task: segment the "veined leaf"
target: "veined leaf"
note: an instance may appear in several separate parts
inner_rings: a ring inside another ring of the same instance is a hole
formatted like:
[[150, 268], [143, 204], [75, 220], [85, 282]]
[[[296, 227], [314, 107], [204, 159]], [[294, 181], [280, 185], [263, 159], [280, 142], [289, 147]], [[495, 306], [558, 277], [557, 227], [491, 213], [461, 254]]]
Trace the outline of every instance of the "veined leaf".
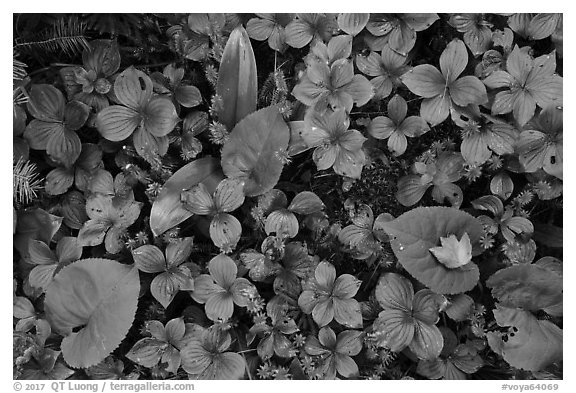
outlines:
[[194, 214], [185, 208], [180, 201], [180, 196], [183, 191], [188, 189], [201, 182], [213, 191], [222, 178], [221, 170], [216, 159], [209, 157], [204, 157], [188, 164], [181, 168], [168, 179], [153, 204], [150, 216], [150, 227], [156, 237]]
[[500, 334], [496, 332], [489, 332], [487, 336], [489, 344], [493, 351], [502, 356], [511, 366], [525, 370], [536, 371], [542, 370], [552, 363], [562, 360], [563, 350], [563, 330], [548, 320], [539, 320], [529, 312], [518, 309], [508, 308], [497, 304], [494, 314], [497, 324], [502, 327], [515, 327], [517, 330], [514, 335], [507, 335], [506, 342], [502, 339]]
[[263, 194], [273, 188], [279, 179], [283, 166], [282, 155], [286, 153], [288, 146], [290, 135], [289, 129], [282, 117], [277, 106], [272, 106], [260, 110], [246, 117], [235, 126], [222, 150], [222, 157], [221, 162], [223, 170], [227, 177], [240, 179], [245, 181], [244, 192], [246, 196], [255, 196]]
[[253, 50], [248, 35], [243, 27], [239, 25], [231, 34], [226, 44], [222, 57], [216, 91], [222, 100], [222, 109], [218, 114], [219, 121], [225, 125], [231, 131], [237, 123], [248, 115], [256, 110], [258, 86], [257, 85], [257, 76], [256, 63]]
[[438, 262], [429, 251], [430, 248], [437, 246], [441, 238], [453, 234], [460, 238], [467, 232], [472, 246], [472, 255], [478, 255], [481, 251], [478, 242], [483, 233], [482, 225], [477, 219], [466, 213], [455, 208], [435, 207], [413, 209], [390, 222], [382, 224], [383, 228], [391, 238], [391, 246], [400, 263], [409, 273], [434, 291], [441, 294], [454, 294], [468, 291], [475, 286], [479, 278], [479, 271], [477, 266], [473, 263], [451, 269]]
[[[131, 327], [135, 315], [140, 287], [137, 268], [107, 259], [92, 258], [78, 261], [62, 269], [48, 289], [45, 300], [46, 316], [54, 330], [65, 336], [61, 346], [64, 358], [70, 366], [86, 368], [99, 363], [119, 345]], [[76, 333], [72, 330], [76, 328], [81, 328]]]

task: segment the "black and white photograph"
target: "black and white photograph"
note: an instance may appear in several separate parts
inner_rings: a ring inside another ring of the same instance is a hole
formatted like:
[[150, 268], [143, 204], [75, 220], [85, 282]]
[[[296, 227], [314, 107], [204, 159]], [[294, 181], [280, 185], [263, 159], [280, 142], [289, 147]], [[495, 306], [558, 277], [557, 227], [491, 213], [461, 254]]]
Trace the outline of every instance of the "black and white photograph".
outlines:
[[[458, 392], [484, 380], [500, 380], [492, 391], [562, 391], [563, 367], [563, 13], [12, 13], [13, 100], [13, 276], [12, 383], [14, 391], [209, 390], [200, 380], [353, 380], [398, 381], [462, 380]], [[255, 384], [232, 387], [237, 391], [250, 390]], [[386, 4], [372, 4], [375, 11], [385, 10]], [[178, 9], [195, 11], [193, 3]], [[245, 10], [268, 9], [262, 4]]]

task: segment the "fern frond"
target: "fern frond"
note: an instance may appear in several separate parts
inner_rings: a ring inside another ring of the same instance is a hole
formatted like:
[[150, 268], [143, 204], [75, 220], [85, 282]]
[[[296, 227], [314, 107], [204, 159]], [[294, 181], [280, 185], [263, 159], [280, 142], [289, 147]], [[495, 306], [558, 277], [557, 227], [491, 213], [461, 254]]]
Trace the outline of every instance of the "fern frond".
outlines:
[[20, 61], [16, 58], [18, 53], [14, 53], [13, 56], [13, 80], [18, 80], [16, 81], [23, 80], [27, 75], [27, 71], [24, 69], [28, 66], [26, 64]]
[[45, 53], [52, 53], [60, 51], [69, 56], [73, 56], [80, 53], [85, 49], [89, 47], [88, 40], [86, 36], [87, 25], [74, 15], [68, 15], [70, 16], [57, 18], [49, 28], [38, 34], [37, 38], [33, 40], [25, 42], [16, 42], [13, 49], [19, 49], [30, 52], [41, 51]]
[[39, 175], [36, 171], [37, 169], [35, 164], [21, 157], [20, 157], [17, 162], [13, 163], [13, 200], [20, 204], [27, 204], [37, 197], [37, 193], [42, 187], [43, 180], [39, 178]]
[[86, 14], [85, 16], [87, 21], [88, 27], [99, 32], [101, 34], [109, 34], [114, 37], [123, 36], [131, 39], [137, 41], [141, 39], [141, 33], [143, 25], [142, 20], [142, 14], [124, 14], [114, 13], [112, 14], [100, 13], [94, 14]]

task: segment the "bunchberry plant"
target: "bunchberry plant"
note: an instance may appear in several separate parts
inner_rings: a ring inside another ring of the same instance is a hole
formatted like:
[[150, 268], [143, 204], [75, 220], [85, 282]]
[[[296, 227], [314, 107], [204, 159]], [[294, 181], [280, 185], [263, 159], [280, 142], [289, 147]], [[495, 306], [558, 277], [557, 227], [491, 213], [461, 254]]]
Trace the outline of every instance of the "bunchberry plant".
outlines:
[[286, 37], [285, 26], [294, 18], [294, 14], [273, 14], [259, 13], [256, 18], [250, 19], [246, 25], [246, 29], [249, 36], [254, 39], [260, 41], [268, 40], [267, 41], [271, 49], [280, 52], [284, 52], [286, 48]]
[[201, 183], [188, 190], [184, 191], [181, 196], [183, 202], [186, 208], [196, 215], [203, 215], [211, 217], [210, 228], [210, 236], [215, 245], [221, 249], [226, 251], [234, 249], [241, 236], [242, 228], [240, 222], [233, 216], [229, 213], [239, 208], [244, 202], [243, 182], [232, 179], [225, 179], [219, 183], [213, 195], [210, 195], [205, 185]]
[[312, 314], [314, 321], [320, 326], [326, 326], [334, 319], [339, 323], [347, 327], [358, 328], [362, 326], [362, 320], [359, 303], [353, 298], [356, 294], [360, 286], [361, 282], [351, 275], [346, 274], [336, 277], [336, 271], [333, 265], [327, 262], [323, 261], [316, 268], [314, 275], [304, 286], [304, 290], [298, 299], [298, 304], [306, 314]]
[[424, 119], [418, 116], [412, 116], [406, 117], [408, 108], [405, 99], [396, 94], [388, 103], [388, 116], [379, 116], [372, 120], [369, 127], [369, 133], [377, 139], [387, 139], [388, 149], [396, 156], [402, 155], [406, 151], [407, 145], [407, 137], [417, 137], [431, 130]]
[[562, 77], [555, 74], [556, 64], [556, 58], [554, 53], [543, 55], [535, 59], [524, 49], [515, 46], [506, 61], [506, 71], [496, 71], [483, 80], [484, 84], [491, 89], [503, 89], [496, 94], [492, 107], [492, 113], [498, 115], [512, 112], [519, 126], [524, 126], [534, 115], [537, 105], [542, 108], [551, 105], [562, 105]]
[[461, 76], [468, 63], [468, 53], [463, 42], [456, 38], [448, 44], [439, 59], [440, 71], [434, 66], [427, 64], [416, 66], [401, 77], [403, 83], [414, 93], [424, 98], [421, 105], [420, 115], [432, 126], [442, 123], [454, 109], [454, 106], [464, 107], [473, 104], [479, 105], [487, 103], [488, 99], [485, 87], [479, 79], [474, 76]]
[[190, 291], [194, 289], [194, 281], [192, 275], [191, 266], [186, 262], [192, 250], [193, 238], [183, 238], [170, 243], [166, 248], [166, 256], [163, 255], [162, 251], [155, 246], [151, 245], [144, 245], [133, 250], [132, 253], [136, 267], [141, 271], [145, 273], [160, 273], [155, 276], [150, 285], [150, 290], [155, 299], [166, 309], [179, 291]]
[[115, 105], [105, 108], [99, 112], [96, 118], [96, 128], [105, 139], [112, 141], [123, 141], [134, 133], [133, 140], [134, 146], [139, 155], [148, 160], [152, 160], [157, 157], [165, 155], [168, 148], [168, 140], [166, 136], [175, 126], [179, 119], [172, 101], [166, 97], [153, 97], [153, 83], [149, 76], [133, 67], [129, 67], [117, 76], [114, 83], [114, 93], [117, 100], [121, 105]]
[[234, 309], [234, 304], [243, 307], [248, 305], [250, 297], [258, 291], [247, 279], [237, 276], [238, 269], [234, 261], [229, 257], [223, 254], [220, 254], [212, 259], [208, 265], [209, 274], [203, 274], [197, 277], [194, 282], [194, 289], [191, 293], [192, 298], [197, 302], [205, 305], [206, 316], [213, 321], [225, 321], [232, 317]]
[[383, 308], [375, 322], [373, 329], [382, 345], [387, 347], [396, 352], [400, 351], [408, 346], [413, 353], [420, 359], [432, 359], [438, 357], [443, 347], [443, 336], [436, 325], [438, 321], [440, 308], [443, 302], [443, 297], [427, 289], [421, 290], [415, 293], [411, 282], [396, 273], [387, 273], [379, 279], [375, 294], [379, 304]]
[[372, 50], [368, 56], [357, 55], [355, 58], [356, 65], [361, 72], [369, 76], [374, 77], [370, 81], [374, 88], [374, 99], [382, 99], [388, 97], [392, 91], [402, 85], [400, 77], [410, 69], [406, 64], [407, 58], [392, 50], [389, 45], [385, 45], [380, 54]]
[[60, 71], [68, 96], [69, 100], [77, 100], [86, 104], [96, 113], [109, 106], [109, 102], [113, 95], [114, 74], [119, 70], [121, 60], [117, 41], [112, 40], [95, 40], [90, 42], [89, 47], [84, 50], [82, 56], [83, 67], [64, 67]]
[[307, 354], [320, 357], [320, 363], [315, 370], [319, 377], [327, 379], [335, 379], [337, 374], [347, 378], [355, 377], [358, 373], [358, 367], [352, 356], [358, 355], [362, 348], [362, 340], [363, 332], [354, 330], [346, 330], [340, 333], [336, 336], [335, 332], [329, 327], [323, 327], [318, 333], [318, 338], [311, 336], [307, 338], [304, 349]]
[[413, 14], [372, 14], [366, 27], [369, 32], [378, 37], [385, 36], [391, 49], [403, 56], [406, 56], [416, 43], [416, 32], [422, 31], [430, 27], [435, 21], [439, 19], [438, 15], [433, 13], [415, 13]]
[[90, 110], [87, 105], [79, 101], [66, 102], [63, 94], [53, 86], [44, 84], [33, 86], [30, 91], [30, 97], [27, 103], [28, 110], [34, 118], [27, 126], [24, 132], [24, 137], [32, 149], [43, 150], [54, 160], [65, 167], [71, 167], [80, 155], [81, 151], [81, 142], [76, 132], [82, 127], [88, 118]]
[[305, 125], [301, 136], [309, 148], [314, 148], [313, 159], [316, 164], [318, 170], [325, 170], [333, 167], [335, 172], [340, 175], [355, 178], [359, 178], [366, 159], [365, 154], [362, 147], [366, 139], [358, 130], [349, 129], [350, 121], [346, 113], [342, 108], [330, 114], [322, 115], [315, 111], [309, 111], [305, 118]]

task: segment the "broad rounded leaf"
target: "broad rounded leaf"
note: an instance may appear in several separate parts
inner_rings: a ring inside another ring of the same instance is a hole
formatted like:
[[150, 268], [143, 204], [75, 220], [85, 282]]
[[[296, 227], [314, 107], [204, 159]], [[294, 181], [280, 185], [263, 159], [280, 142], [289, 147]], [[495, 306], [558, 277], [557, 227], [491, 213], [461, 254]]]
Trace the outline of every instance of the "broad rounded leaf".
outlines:
[[245, 181], [244, 191], [246, 196], [255, 196], [260, 195], [273, 188], [279, 179], [283, 166], [281, 155], [285, 153], [288, 147], [290, 132], [279, 111], [277, 105], [259, 110], [247, 116], [235, 126], [223, 148], [221, 161], [223, 170], [227, 177], [240, 179]]
[[185, 208], [180, 201], [181, 192], [188, 189], [201, 182], [210, 189], [214, 190], [222, 178], [221, 170], [216, 159], [209, 157], [204, 157], [187, 164], [174, 173], [163, 186], [162, 189], [153, 204], [150, 216], [150, 227], [155, 236], [158, 236], [174, 226], [179, 224], [194, 214]]
[[480, 251], [479, 240], [483, 233], [483, 226], [477, 219], [466, 213], [455, 208], [437, 207], [427, 207], [425, 208], [417, 208], [403, 214], [393, 221], [383, 224], [383, 228], [391, 238], [391, 246], [400, 263], [409, 273], [435, 292], [442, 294], [453, 294], [465, 292], [473, 288], [479, 279], [479, 270], [475, 263], [471, 263], [454, 269], [450, 269], [438, 262], [430, 252], [429, 249], [440, 244], [440, 238], [453, 234], [460, 238], [467, 232], [473, 249], [472, 255], [477, 255]]
[[[65, 336], [61, 345], [64, 358], [70, 366], [83, 368], [98, 364], [119, 345], [132, 325], [136, 310], [140, 285], [137, 269], [108, 259], [91, 258], [78, 261], [62, 269], [48, 289], [45, 300], [46, 316], [54, 330]], [[79, 331], [73, 333], [73, 329], [80, 327]]]
[[528, 311], [536, 311], [550, 307], [563, 302], [563, 293], [562, 276], [552, 271], [540, 266], [530, 264], [528, 265], [520, 265], [508, 267], [500, 270], [494, 274], [487, 280], [486, 285], [492, 289], [492, 294], [503, 306], [513, 308], [521, 308]]
[[506, 341], [502, 340], [500, 333], [492, 332], [487, 333], [488, 342], [493, 351], [502, 356], [511, 366], [522, 369], [532, 371], [542, 370], [554, 362], [562, 361], [563, 353], [563, 330], [548, 320], [539, 320], [529, 312], [518, 309], [508, 308], [497, 304], [497, 308], [493, 311], [497, 324], [502, 327], [516, 327], [517, 331], [514, 336], [508, 335]]

